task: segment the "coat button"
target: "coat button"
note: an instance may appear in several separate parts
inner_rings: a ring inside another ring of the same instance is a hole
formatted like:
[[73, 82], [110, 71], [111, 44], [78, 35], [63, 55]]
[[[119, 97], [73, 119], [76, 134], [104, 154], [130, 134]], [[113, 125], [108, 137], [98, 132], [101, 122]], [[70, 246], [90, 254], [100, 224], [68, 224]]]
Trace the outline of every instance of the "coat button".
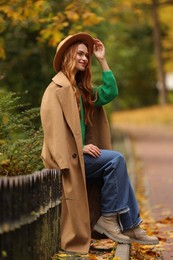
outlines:
[[72, 155], [73, 158], [76, 158], [77, 156], [76, 152], [75, 154], [74, 152]]

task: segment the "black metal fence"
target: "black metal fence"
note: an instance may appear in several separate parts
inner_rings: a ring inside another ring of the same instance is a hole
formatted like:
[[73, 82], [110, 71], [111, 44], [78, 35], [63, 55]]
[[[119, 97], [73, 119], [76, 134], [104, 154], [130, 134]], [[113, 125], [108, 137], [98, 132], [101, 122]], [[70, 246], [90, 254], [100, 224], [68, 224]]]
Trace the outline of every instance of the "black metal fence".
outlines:
[[51, 256], [58, 251], [60, 239], [60, 216], [62, 187], [60, 170], [52, 170], [44, 169], [46, 170], [39, 171], [29, 175], [10, 177], [0, 177], [0, 259], [19, 260], [46, 260], [51, 259]]

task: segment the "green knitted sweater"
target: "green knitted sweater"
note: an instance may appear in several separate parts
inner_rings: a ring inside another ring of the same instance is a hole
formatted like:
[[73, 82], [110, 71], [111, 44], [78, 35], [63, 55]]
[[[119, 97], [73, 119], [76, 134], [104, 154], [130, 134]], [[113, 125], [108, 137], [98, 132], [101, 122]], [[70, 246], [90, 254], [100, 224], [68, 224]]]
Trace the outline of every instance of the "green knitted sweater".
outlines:
[[[99, 86], [94, 86], [94, 88], [93, 89], [96, 96], [97, 97], [95, 102], [94, 103], [95, 106], [102, 106], [108, 103], [114, 99], [118, 94], [118, 90], [116, 81], [114, 76], [111, 70], [107, 71], [103, 71], [102, 74], [102, 85], [98, 87]], [[82, 141], [84, 147], [85, 141], [85, 135], [86, 131], [85, 118], [84, 108], [83, 105], [82, 98], [80, 98], [80, 116], [81, 120], [80, 120], [82, 135]]]

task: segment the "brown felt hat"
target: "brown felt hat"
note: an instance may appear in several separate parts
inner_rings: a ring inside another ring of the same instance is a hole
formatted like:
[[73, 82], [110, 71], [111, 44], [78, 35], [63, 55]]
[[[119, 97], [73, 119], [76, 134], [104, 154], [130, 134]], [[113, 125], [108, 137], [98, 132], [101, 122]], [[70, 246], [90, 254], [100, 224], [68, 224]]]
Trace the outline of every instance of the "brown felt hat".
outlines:
[[64, 40], [61, 41], [57, 47], [56, 53], [54, 58], [53, 65], [54, 70], [57, 72], [61, 70], [62, 56], [63, 58], [64, 53], [70, 45], [75, 44], [73, 43], [78, 42], [80, 41], [84, 43], [88, 48], [89, 53], [91, 54], [93, 53], [93, 49], [94, 41], [92, 37], [87, 33], [81, 32], [76, 34], [67, 36]]

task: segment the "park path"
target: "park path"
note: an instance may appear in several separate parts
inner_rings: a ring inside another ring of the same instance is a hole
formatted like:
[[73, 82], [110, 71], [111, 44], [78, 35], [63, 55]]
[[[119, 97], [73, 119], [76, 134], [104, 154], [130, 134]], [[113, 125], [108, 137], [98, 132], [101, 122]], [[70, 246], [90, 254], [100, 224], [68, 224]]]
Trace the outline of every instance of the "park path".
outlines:
[[164, 242], [161, 251], [162, 259], [167, 260], [173, 260], [173, 126], [168, 126], [162, 125], [152, 126], [128, 125], [119, 127], [122, 129], [129, 135], [133, 138], [135, 151], [139, 159], [142, 166], [142, 173], [144, 176], [146, 182], [146, 186], [150, 208], [154, 219], [158, 228], [159, 236], [163, 238]]

